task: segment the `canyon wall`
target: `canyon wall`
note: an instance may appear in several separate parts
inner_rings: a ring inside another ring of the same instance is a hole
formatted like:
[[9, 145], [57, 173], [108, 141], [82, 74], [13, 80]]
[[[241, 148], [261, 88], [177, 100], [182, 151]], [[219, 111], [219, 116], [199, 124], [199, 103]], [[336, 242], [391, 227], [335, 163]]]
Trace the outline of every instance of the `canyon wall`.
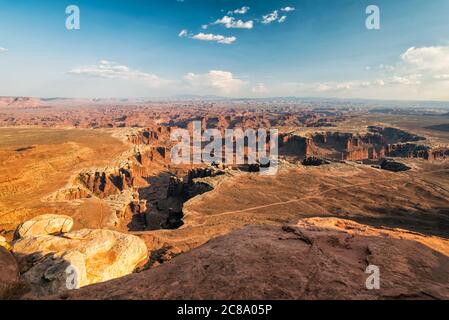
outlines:
[[301, 136], [293, 134], [285, 134], [280, 136], [279, 146], [281, 155], [294, 156], [299, 158], [320, 157], [328, 158], [334, 160], [346, 160], [350, 161], [373, 160], [381, 159], [385, 157], [394, 157], [417, 158], [428, 160], [443, 159], [449, 157], [449, 149], [445, 148], [435, 148], [411, 142], [417, 142], [425, 139], [425, 138], [394, 128], [382, 128], [373, 126], [368, 128], [367, 134], [358, 134], [339, 132], [318, 132]]

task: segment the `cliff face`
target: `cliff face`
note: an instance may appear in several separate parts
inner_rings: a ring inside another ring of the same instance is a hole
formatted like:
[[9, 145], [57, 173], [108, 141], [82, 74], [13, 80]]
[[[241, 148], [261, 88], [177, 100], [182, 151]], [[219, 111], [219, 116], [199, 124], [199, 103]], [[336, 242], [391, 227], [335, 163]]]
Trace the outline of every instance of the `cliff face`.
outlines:
[[138, 151], [135, 156], [137, 161], [143, 166], [145, 167], [151, 165], [154, 161], [159, 161], [167, 163], [170, 161], [170, 152], [167, 147], [159, 146], [154, 146], [156, 147], [151, 147], [151, 148], [144, 151]]
[[396, 157], [417, 158], [428, 160], [434, 160], [445, 159], [449, 157], [449, 149], [445, 148], [436, 148], [434, 149], [430, 147], [414, 144], [406, 143], [408, 144], [401, 144], [389, 145], [387, 151], [388, 156]]
[[449, 158], [449, 149], [445, 148], [437, 148], [432, 150], [431, 151], [431, 157], [435, 160], [441, 159], [445, 159]]
[[128, 141], [133, 144], [140, 145], [148, 145], [157, 144], [157, 143], [170, 138], [171, 128], [169, 127], [160, 126], [152, 128], [148, 128], [141, 130], [138, 132], [128, 136]]
[[410, 143], [426, 139], [425, 138], [394, 128], [369, 127], [368, 133], [362, 135], [340, 132], [318, 132], [304, 137], [292, 134], [280, 136], [280, 154], [306, 158], [311, 157], [326, 157], [335, 160], [346, 160], [350, 161], [371, 160], [375, 160], [383, 158], [386, 156], [393, 157], [418, 158], [429, 160], [447, 158], [449, 155], [449, 149], [441, 148], [436, 149], [415, 143]]
[[372, 135], [360, 136], [356, 136], [350, 133], [332, 132], [327, 132], [323, 133], [316, 133], [306, 137], [302, 137], [294, 135], [283, 135], [280, 142], [281, 154], [292, 155], [305, 158], [317, 156], [318, 157], [323, 156], [331, 158], [335, 160], [353, 160], [351, 161], [370, 159], [377, 159], [384, 156], [383, 137]]
[[133, 185], [133, 178], [129, 170], [122, 168], [118, 168], [120, 169], [115, 169], [100, 171], [95, 170], [82, 173], [81, 172], [79, 176], [80, 180], [87, 189], [94, 194], [100, 198], [119, 193], [121, 191], [131, 188]]
[[290, 155], [300, 157], [308, 157], [313, 156], [316, 152], [315, 153], [316, 146], [314, 143], [313, 138], [294, 135], [280, 135], [279, 144], [280, 153], [286, 155]]
[[423, 146], [410, 143], [403, 144], [392, 144], [387, 146], [386, 155], [389, 156], [394, 157], [417, 158], [421, 158], [427, 160], [433, 160], [431, 149], [430, 147]]
[[176, 197], [181, 198], [185, 201], [195, 196], [214, 189], [211, 186], [207, 187], [205, 183], [200, 179], [206, 178], [213, 177], [224, 174], [226, 171], [213, 167], [206, 168], [198, 168], [189, 170], [185, 178], [171, 177], [170, 180], [167, 192], [167, 197]]

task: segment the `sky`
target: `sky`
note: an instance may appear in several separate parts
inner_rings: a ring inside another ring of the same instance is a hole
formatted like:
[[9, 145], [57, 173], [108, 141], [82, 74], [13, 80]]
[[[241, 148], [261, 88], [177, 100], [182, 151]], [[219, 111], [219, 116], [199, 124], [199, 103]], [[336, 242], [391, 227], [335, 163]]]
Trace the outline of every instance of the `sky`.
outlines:
[[[449, 100], [449, 0], [279, 0], [275, 1], [265, 0], [121, 0], [0, 0], [0, 96], [70, 97], [77, 98], [145, 98], [181, 95], [213, 95], [229, 97], [273, 97], [282, 96], [417, 100]], [[376, 5], [380, 11], [380, 29], [368, 29], [366, 7]], [[79, 7], [80, 29], [68, 30], [65, 21], [72, 16], [65, 11], [70, 4]]]

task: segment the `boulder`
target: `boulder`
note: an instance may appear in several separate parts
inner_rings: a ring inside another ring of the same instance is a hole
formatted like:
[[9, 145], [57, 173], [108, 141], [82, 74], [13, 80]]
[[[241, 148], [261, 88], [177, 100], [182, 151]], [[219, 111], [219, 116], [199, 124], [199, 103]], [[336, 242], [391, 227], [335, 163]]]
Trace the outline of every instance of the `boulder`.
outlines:
[[16, 237], [20, 238], [33, 236], [53, 234], [67, 232], [71, 230], [73, 226], [73, 220], [71, 217], [63, 215], [46, 214], [38, 216], [26, 221], [19, 226], [16, 231]]
[[117, 278], [132, 273], [137, 265], [147, 258], [147, 248], [143, 240], [135, 236], [108, 230], [100, 230], [82, 229], [82, 230], [56, 235], [41, 235], [33, 237], [26, 237], [13, 242], [13, 252], [18, 258], [24, 279], [28, 281], [37, 295], [50, 294], [80, 287]]

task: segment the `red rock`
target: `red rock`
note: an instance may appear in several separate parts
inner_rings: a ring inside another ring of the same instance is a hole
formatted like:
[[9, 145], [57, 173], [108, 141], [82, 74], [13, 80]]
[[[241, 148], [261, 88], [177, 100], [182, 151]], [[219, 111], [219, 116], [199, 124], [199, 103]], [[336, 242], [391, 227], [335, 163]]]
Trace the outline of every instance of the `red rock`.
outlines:
[[6, 299], [10, 298], [17, 286], [19, 286], [19, 268], [17, 263], [15, 259], [11, 253], [7, 250], [4, 247], [0, 246], [0, 299]]
[[[60, 294], [58, 298], [79, 299], [264, 299], [449, 299], [449, 257], [440, 251], [431, 249], [431, 241], [448, 244], [446, 240], [417, 235], [406, 231], [377, 229], [338, 219], [310, 219], [302, 221], [298, 226], [275, 227], [261, 226], [251, 226], [212, 240], [200, 247], [177, 257], [158, 267], [119, 279]], [[368, 290], [365, 283], [369, 275], [364, 272], [369, 264], [380, 267], [380, 290]]]

